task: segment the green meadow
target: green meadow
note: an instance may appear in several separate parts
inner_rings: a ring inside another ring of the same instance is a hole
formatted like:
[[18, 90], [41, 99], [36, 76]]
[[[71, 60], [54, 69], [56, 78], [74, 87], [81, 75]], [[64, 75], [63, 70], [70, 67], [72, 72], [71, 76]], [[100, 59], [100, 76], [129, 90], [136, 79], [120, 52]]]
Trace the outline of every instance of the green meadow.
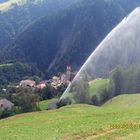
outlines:
[[[140, 134], [140, 94], [132, 94], [130, 95], [122, 95], [114, 98], [101, 107], [97, 107], [88, 105], [83, 105], [77, 104], [60, 108], [61, 109], [40, 111], [39, 112], [23, 114], [11, 117], [0, 121], [0, 140], [133, 140], [139, 140]], [[45, 101], [40, 105], [45, 104]], [[48, 100], [46, 104], [47, 107]]]

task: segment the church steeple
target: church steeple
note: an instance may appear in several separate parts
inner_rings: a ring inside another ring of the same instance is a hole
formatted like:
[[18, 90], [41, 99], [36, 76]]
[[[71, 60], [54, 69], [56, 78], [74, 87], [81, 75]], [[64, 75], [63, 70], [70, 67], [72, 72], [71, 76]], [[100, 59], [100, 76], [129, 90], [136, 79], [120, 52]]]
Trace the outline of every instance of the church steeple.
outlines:
[[67, 76], [67, 81], [71, 81], [71, 73], [72, 69], [70, 65], [67, 66], [66, 78]]

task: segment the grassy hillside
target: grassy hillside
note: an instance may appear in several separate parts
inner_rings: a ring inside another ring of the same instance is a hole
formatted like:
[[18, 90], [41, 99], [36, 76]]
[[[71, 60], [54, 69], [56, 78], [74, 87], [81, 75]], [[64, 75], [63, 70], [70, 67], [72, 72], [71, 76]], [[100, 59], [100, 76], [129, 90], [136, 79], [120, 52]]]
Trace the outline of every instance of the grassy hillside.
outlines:
[[121, 108], [120, 107], [126, 108], [130, 107], [128, 108], [136, 107], [140, 106], [140, 94], [124, 94], [126, 95], [122, 95], [115, 97], [111, 100], [104, 104], [104, 107]]
[[[138, 140], [140, 136], [140, 111], [139, 113], [140, 105], [140, 94], [138, 95], [125, 95], [119, 96], [113, 99], [111, 103], [109, 101], [104, 107], [97, 107], [86, 105], [77, 105], [67, 106], [56, 110], [36, 112], [37, 113], [31, 113], [19, 115], [0, 121], [0, 140], [46, 140], [77, 140], [107, 140], [132, 140], [130, 139]], [[129, 106], [126, 109], [126, 104]], [[115, 106], [121, 106], [119, 108]]]

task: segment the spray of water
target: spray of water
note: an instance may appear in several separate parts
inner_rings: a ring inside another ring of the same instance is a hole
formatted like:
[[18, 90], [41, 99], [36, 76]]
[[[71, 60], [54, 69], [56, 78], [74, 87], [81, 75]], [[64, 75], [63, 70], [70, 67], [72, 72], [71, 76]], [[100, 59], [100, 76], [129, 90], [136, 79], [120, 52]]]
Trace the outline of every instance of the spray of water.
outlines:
[[72, 93], [74, 89], [73, 87], [74, 83], [77, 79], [81, 78], [85, 81], [89, 81], [94, 79], [97, 78], [103, 78], [108, 76], [111, 70], [118, 66], [119, 65], [128, 66], [132, 64], [136, 64], [139, 63], [140, 65], [140, 8], [138, 7], [131, 13], [120, 22], [107, 36], [99, 45], [96, 50], [92, 53], [84, 64], [79, 71], [72, 82], [65, 91], [60, 99], [60, 100], [64, 99], [67, 95]]

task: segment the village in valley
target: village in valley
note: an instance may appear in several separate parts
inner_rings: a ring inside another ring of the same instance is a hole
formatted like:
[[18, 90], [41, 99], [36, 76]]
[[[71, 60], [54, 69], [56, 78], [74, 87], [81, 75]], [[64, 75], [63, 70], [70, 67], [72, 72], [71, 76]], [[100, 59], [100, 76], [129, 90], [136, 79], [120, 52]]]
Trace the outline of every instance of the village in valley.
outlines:
[[[18, 89], [30, 89], [32, 91], [42, 92], [43, 90], [49, 88], [47, 87], [51, 88], [50, 87], [56, 91], [61, 87], [66, 86], [72, 81], [76, 74], [76, 72], [72, 72], [72, 68], [69, 64], [66, 68], [66, 72], [58, 75], [58, 76], [53, 75], [51, 79], [39, 81], [38, 83], [34, 80], [30, 79], [26, 79], [19, 81], [17, 85], [13, 88]], [[3, 109], [1, 110], [8, 108], [6, 109], [11, 109], [14, 105], [11, 101], [5, 98], [0, 98], [0, 109]], [[6, 89], [2, 89], [3, 93], [7, 94], [9, 92], [8, 89], [4, 88]], [[51, 94], [49, 93], [44, 93], [47, 94]]]
[[40, 81], [38, 84], [33, 80], [27, 79], [20, 81], [18, 85], [17, 84], [16, 88], [22, 87], [26, 87], [35, 88], [40, 90], [44, 89], [47, 85], [48, 84], [52, 86], [52, 87], [56, 89], [62, 85], [67, 84], [69, 84], [72, 80], [76, 74], [76, 71], [75, 73], [71, 71], [73, 70], [72, 69], [70, 65], [68, 65], [65, 73], [61, 74], [58, 75], [60, 76], [52, 76], [52, 78], [47, 80]]

